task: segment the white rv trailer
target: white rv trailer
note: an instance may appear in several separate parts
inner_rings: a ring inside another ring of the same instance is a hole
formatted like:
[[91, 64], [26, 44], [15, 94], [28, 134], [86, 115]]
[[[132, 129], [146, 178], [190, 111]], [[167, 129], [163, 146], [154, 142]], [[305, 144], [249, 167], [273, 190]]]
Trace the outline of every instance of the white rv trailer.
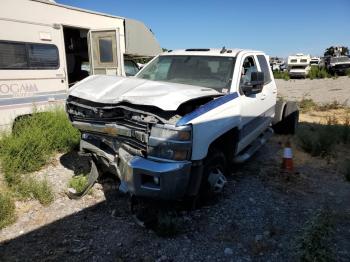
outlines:
[[142, 23], [138, 21], [109, 15], [58, 4], [53, 1], [33, 0], [1, 0], [0, 5], [0, 129], [9, 128], [16, 117], [32, 113], [33, 105], [40, 109], [50, 105], [64, 102], [68, 88], [74, 83], [91, 74], [125, 75], [126, 67], [130, 66], [130, 58], [152, 57], [162, 52], [160, 46], [151, 31]]
[[288, 72], [290, 77], [302, 77], [306, 78], [306, 77], [308, 74], [311, 67], [310, 64], [311, 59], [310, 55], [305, 55], [301, 53], [298, 54], [289, 56], [288, 59]]

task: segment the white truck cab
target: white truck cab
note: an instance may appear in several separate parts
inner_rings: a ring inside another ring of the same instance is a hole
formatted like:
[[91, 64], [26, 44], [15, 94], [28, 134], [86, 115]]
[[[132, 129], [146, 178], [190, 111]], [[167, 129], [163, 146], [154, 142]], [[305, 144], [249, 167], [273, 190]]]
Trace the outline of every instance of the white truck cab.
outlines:
[[[225, 183], [229, 168], [233, 162], [242, 162], [248, 159], [266, 140], [272, 133], [271, 124], [278, 123], [276, 129], [294, 131], [297, 120], [296, 106], [285, 102], [277, 103], [277, 88], [268, 61], [268, 57], [260, 50], [224, 49], [192, 49], [169, 51], [156, 57], [150, 62], [133, 78], [128, 78], [113, 76], [90, 76], [74, 86], [70, 91], [66, 106], [72, 124], [82, 132], [81, 151], [92, 155], [115, 173], [120, 181], [120, 188], [124, 191], [136, 196], [149, 197], [164, 199], [180, 199], [187, 196], [195, 196], [202, 192], [221, 192]], [[289, 119], [284, 124], [282, 119]]]

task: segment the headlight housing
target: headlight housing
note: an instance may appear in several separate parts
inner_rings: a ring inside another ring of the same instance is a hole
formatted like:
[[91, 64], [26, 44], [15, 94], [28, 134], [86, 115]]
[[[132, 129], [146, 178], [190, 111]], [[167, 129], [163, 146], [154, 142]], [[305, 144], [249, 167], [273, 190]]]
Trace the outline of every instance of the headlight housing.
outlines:
[[151, 134], [149, 138], [148, 147], [148, 155], [149, 157], [179, 161], [189, 160], [191, 156], [192, 140], [192, 128], [190, 125], [186, 126], [176, 127], [168, 125], [154, 125], [151, 130]]

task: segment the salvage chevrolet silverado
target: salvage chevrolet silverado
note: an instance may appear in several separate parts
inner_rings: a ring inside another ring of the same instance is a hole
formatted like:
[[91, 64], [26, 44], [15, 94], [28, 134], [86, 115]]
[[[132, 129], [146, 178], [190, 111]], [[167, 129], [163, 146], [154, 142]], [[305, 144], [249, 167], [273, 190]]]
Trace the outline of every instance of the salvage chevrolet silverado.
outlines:
[[92, 155], [96, 161], [118, 177], [121, 190], [135, 196], [174, 200], [207, 192], [218, 193], [223, 190], [231, 163], [245, 161], [264, 143], [273, 132], [271, 128], [274, 124], [276, 131], [291, 132], [295, 130], [298, 117], [298, 112], [294, 103], [276, 102], [277, 88], [265, 54], [259, 51], [228, 49], [222, 49], [190, 49], [166, 52], [156, 57], [149, 63], [133, 78], [96, 75], [88, 77], [72, 87], [66, 104], [66, 108], [73, 125], [81, 131], [81, 151]]

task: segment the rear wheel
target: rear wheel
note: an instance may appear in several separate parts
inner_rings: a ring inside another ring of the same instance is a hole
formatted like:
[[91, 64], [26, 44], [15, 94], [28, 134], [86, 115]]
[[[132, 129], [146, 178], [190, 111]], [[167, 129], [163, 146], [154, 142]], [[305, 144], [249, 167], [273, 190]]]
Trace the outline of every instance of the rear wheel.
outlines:
[[277, 123], [273, 126], [275, 133], [280, 134], [295, 134], [296, 131], [298, 126], [299, 117], [299, 113], [298, 108], [295, 102], [288, 102], [285, 106], [284, 110], [283, 111], [282, 120]]

